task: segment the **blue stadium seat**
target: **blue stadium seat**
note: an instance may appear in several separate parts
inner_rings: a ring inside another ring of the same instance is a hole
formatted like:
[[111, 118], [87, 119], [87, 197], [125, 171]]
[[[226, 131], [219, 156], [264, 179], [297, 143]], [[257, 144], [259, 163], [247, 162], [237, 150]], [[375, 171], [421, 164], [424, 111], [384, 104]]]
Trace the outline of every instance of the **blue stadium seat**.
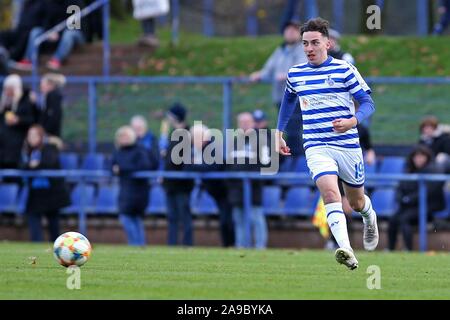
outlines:
[[216, 202], [208, 192], [197, 187], [191, 192], [191, 213], [198, 215], [213, 215], [218, 214], [218, 208]]
[[6, 183], [4, 184], [0, 184], [0, 213], [3, 212], [7, 212], [11, 213], [19, 211], [18, 210], [18, 204], [19, 186], [16, 184], [10, 183]]
[[146, 214], [152, 215], [159, 214], [164, 214], [164, 216], [167, 212], [166, 195], [165, 191], [161, 185], [157, 183], [153, 183], [149, 193], [149, 203], [146, 209]]
[[373, 207], [376, 212], [378, 217], [382, 218], [386, 218], [392, 216], [397, 210], [398, 206], [396, 202], [396, 188], [378, 188], [373, 191], [371, 196], [371, 200]]
[[83, 204], [86, 212], [92, 212], [94, 204], [94, 195], [95, 191], [94, 186], [90, 185], [84, 185], [84, 194], [82, 194], [82, 189], [81, 185], [77, 185], [71, 192], [71, 205], [63, 209], [62, 212], [64, 214], [78, 214], [81, 210]]
[[307, 165], [306, 158], [305, 156], [299, 156], [296, 162], [296, 166], [295, 171], [298, 172], [305, 173], [309, 173], [310, 171]]
[[264, 187], [262, 192], [263, 196], [262, 197], [262, 201], [263, 211], [265, 215], [278, 215], [282, 213], [281, 200], [281, 187], [277, 186], [267, 186], [265, 187]]
[[434, 218], [443, 219], [448, 219], [450, 216], [450, 190], [445, 190], [444, 196], [445, 196], [446, 205], [445, 209], [439, 212], [434, 213], [433, 216]]
[[316, 204], [315, 195], [311, 191], [309, 187], [293, 187], [287, 191], [284, 208], [284, 212], [288, 215], [301, 216], [312, 216], [314, 212], [314, 208]]
[[60, 153], [60, 163], [61, 169], [68, 170], [74, 170], [78, 169], [79, 165], [79, 158], [77, 154], [75, 153]]
[[119, 186], [115, 184], [111, 185], [100, 185], [96, 199], [93, 211], [98, 214], [118, 214], [118, 204]]
[[375, 174], [377, 171], [377, 167], [376, 162], [372, 164], [369, 164], [365, 162], [364, 165], [365, 174]]
[[105, 157], [103, 154], [97, 153], [91, 153], [84, 156], [81, 168], [81, 169], [86, 170], [104, 170], [105, 168]]
[[390, 156], [388, 156], [383, 159], [379, 171], [379, 173], [390, 174], [396, 174], [403, 173], [404, 171], [406, 161], [404, 157]]
[[280, 166], [280, 172], [291, 172], [295, 171], [295, 169], [292, 156], [285, 156], [284, 155], [283, 160]]

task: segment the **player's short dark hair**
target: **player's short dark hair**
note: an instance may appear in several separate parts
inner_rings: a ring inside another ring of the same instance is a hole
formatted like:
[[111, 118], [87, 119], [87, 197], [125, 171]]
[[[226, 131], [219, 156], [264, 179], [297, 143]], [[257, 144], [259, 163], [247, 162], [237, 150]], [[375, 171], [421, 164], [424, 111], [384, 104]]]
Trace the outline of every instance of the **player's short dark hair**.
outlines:
[[330, 25], [328, 21], [319, 17], [313, 19], [311, 19], [302, 25], [301, 29], [301, 33], [302, 37], [305, 32], [312, 32], [317, 31], [321, 33], [324, 36], [328, 38], [329, 36], [329, 32], [328, 30]]

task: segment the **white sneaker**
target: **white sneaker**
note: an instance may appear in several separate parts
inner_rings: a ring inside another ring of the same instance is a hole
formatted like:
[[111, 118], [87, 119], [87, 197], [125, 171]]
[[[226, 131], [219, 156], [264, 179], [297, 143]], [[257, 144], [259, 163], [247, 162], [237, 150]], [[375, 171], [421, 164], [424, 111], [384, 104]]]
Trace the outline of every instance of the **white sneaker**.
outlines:
[[364, 224], [363, 235], [363, 242], [365, 250], [370, 251], [371, 251], [375, 250], [378, 244], [379, 238], [378, 228], [377, 223], [377, 218], [375, 214], [374, 216], [374, 220], [372, 224]]
[[337, 262], [346, 266], [351, 270], [358, 268], [358, 262], [354, 254], [352, 249], [342, 248], [338, 248], [335, 252], [335, 257]]

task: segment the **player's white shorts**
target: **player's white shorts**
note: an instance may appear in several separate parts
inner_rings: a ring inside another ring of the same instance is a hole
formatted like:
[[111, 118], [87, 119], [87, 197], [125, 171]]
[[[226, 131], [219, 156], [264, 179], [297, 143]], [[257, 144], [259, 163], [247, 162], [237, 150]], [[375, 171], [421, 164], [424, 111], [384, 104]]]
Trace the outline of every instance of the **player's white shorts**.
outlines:
[[361, 148], [343, 148], [328, 146], [318, 146], [308, 148], [305, 152], [307, 164], [313, 179], [315, 181], [320, 177], [327, 174], [335, 174], [345, 183], [350, 186], [355, 188], [363, 186], [365, 178], [364, 169], [363, 157]]

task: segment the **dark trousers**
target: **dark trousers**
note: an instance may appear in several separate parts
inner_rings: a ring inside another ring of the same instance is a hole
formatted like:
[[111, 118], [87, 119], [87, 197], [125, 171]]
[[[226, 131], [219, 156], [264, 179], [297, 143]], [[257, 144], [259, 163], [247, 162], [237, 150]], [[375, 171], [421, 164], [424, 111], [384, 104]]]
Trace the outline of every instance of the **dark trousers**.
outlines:
[[389, 249], [394, 250], [396, 245], [397, 239], [397, 235], [399, 228], [401, 231], [403, 236], [404, 244], [407, 250], [411, 251], [413, 248], [413, 227], [417, 225], [418, 221], [418, 208], [406, 208], [401, 210], [390, 218], [389, 223], [388, 233], [389, 241]]
[[141, 21], [141, 22], [144, 34], [145, 35], [147, 36], [151, 36], [155, 34], [155, 18], [149, 18], [147, 19]]
[[169, 222], [168, 235], [168, 245], [178, 245], [178, 234], [180, 226], [182, 224], [183, 232], [183, 237], [182, 244], [188, 246], [193, 246], [193, 240], [192, 217], [190, 209], [190, 193], [184, 192], [175, 193], [171, 192], [167, 192], [168, 224]]
[[48, 226], [49, 236], [50, 236], [49, 241], [54, 242], [60, 234], [59, 223], [59, 218], [58, 214], [53, 213], [49, 214], [49, 213], [45, 214], [37, 213], [27, 213], [30, 236], [32, 242], [43, 242], [42, 221], [42, 216], [46, 216], [48, 222]]
[[0, 46], [4, 47], [9, 51], [10, 59], [14, 60], [18, 60], [22, 59], [25, 53], [26, 48], [28, 39], [29, 32], [20, 32], [16, 30], [6, 30], [1, 32], [0, 33]]
[[119, 218], [124, 228], [127, 238], [128, 244], [132, 246], [143, 246], [146, 244], [145, 229], [143, 217], [139, 215], [119, 214]]
[[235, 240], [234, 227], [232, 215], [232, 207], [229, 202], [225, 193], [224, 197], [215, 196], [214, 198], [217, 204], [219, 211], [220, 230], [221, 234], [222, 244], [225, 247], [233, 247], [235, 244]]

